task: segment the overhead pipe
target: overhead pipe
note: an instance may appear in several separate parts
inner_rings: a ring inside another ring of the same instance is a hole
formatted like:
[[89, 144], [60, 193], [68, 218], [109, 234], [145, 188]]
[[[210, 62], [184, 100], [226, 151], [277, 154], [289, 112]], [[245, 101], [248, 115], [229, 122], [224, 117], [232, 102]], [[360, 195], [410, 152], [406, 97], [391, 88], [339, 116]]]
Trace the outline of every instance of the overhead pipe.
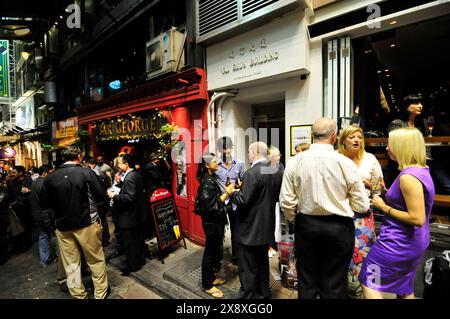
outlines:
[[211, 98], [207, 108], [208, 141], [208, 146], [209, 152], [214, 153], [215, 149], [214, 144], [215, 146], [215, 123], [216, 123], [215, 119], [214, 108], [215, 102], [216, 100], [225, 96], [235, 96], [235, 94], [234, 93], [224, 92], [219, 93], [215, 92]]

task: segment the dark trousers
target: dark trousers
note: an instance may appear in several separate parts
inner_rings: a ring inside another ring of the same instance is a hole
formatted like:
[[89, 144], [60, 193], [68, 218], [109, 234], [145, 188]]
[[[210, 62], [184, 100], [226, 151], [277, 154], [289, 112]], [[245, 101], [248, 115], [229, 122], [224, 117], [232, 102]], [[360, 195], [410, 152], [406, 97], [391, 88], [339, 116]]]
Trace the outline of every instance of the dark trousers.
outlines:
[[205, 245], [203, 257], [202, 262], [202, 287], [207, 290], [213, 288], [213, 282], [215, 279], [215, 270], [220, 269], [220, 266], [223, 255], [224, 224], [220, 223], [221, 224], [213, 223], [209, 223], [203, 222], [203, 228], [206, 236], [205, 241]]
[[239, 277], [241, 285], [238, 295], [238, 299], [255, 299], [270, 298], [271, 294], [269, 286], [269, 270], [268, 249], [269, 245], [255, 246], [248, 246], [237, 243], [237, 247], [239, 271]]
[[22, 253], [28, 250], [32, 246], [33, 242], [33, 229], [34, 223], [32, 218], [31, 211], [30, 207], [28, 206], [16, 204], [13, 208], [18, 218], [22, 224], [25, 229], [24, 232], [12, 238], [13, 247], [14, 251], [18, 253]]
[[107, 219], [107, 215], [109, 208], [109, 203], [103, 203], [100, 205], [98, 205], [99, 212], [99, 216], [101, 220], [102, 228], [102, 242], [103, 246], [107, 246], [109, 244], [110, 238], [109, 227]]
[[122, 239], [123, 246], [123, 250], [126, 256], [126, 262], [131, 271], [135, 271], [145, 264], [144, 247], [144, 242], [140, 227], [137, 227], [129, 229], [121, 229], [120, 232]]
[[304, 299], [315, 299], [318, 293], [321, 299], [346, 299], [347, 274], [354, 248], [355, 234], [354, 223], [352, 219], [335, 215], [329, 216], [310, 216], [299, 213], [296, 217], [295, 226], [295, 244], [297, 263], [299, 298]]
[[114, 225], [114, 231], [116, 242], [116, 250], [119, 255], [125, 254], [124, 253], [124, 246], [122, 237], [121, 230], [118, 224], [118, 222], [117, 215], [116, 215], [113, 210], [112, 216], [112, 220]]
[[235, 214], [237, 214], [233, 211], [232, 211], [228, 213], [228, 215], [230, 224], [231, 242], [231, 256], [233, 263], [236, 263], [238, 259], [238, 252], [237, 254], [238, 246], [234, 236], [235, 230], [236, 219]]

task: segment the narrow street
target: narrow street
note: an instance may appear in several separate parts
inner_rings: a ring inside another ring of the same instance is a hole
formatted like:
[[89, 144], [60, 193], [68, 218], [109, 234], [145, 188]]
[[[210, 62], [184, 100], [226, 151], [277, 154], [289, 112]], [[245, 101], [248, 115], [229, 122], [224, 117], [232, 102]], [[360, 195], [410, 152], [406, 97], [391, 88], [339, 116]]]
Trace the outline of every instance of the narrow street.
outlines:
[[[11, 256], [9, 260], [5, 264], [0, 266], [0, 299], [71, 299], [70, 294], [61, 291], [56, 281], [57, 267], [57, 263], [53, 263], [45, 268], [39, 266], [38, 247], [37, 241], [30, 250], [22, 254]], [[162, 299], [159, 295], [151, 291], [137, 282], [131, 277], [125, 277], [120, 275], [120, 271], [115, 267], [108, 263], [107, 272], [110, 286], [112, 290], [108, 299]], [[89, 294], [89, 298], [93, 298], [92, 291], [92, 285], [89, 276], [84, 276], [83, 280]]]

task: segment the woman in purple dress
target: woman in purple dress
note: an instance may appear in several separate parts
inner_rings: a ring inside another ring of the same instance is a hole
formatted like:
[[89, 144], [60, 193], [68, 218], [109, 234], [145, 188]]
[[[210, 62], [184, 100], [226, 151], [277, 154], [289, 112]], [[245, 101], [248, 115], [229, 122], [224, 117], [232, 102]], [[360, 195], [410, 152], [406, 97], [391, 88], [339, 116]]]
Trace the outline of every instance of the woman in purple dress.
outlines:
[[372, 205], [385, 213], [379, 236], [366, 258], [363, 264], [359, 278], [363, 288], [363, 292], [366, 299], [382, 299], [382, 292], [394, 293], [400, 298], [414, 299], [414, 282], [416, 270], [429, 244], [429, 218], [434, 200], [435, 188], [426, 163], [425, 142], [422, 134], [416, 128], [403, 128], [391, 132], [389, 136], [388, 151], [390, 158], [399, 164], [400, 173], [386, 194], [386, 203], [377, 195], [373, 196]]

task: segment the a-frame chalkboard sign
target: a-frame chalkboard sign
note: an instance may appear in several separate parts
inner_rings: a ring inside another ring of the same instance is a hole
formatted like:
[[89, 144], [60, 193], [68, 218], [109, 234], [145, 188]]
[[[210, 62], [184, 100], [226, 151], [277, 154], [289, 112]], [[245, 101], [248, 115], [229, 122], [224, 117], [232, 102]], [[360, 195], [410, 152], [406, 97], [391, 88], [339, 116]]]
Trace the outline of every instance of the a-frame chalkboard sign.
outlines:
[[173, 195], [168, 189], [160, 188], [155, 190], [150, 198], [150, 207], [155, 225], [160, 257], [163, 264], [164, 262], [162, 251], [183, 239], [184, 248], [187, 249], [180, 222]]

